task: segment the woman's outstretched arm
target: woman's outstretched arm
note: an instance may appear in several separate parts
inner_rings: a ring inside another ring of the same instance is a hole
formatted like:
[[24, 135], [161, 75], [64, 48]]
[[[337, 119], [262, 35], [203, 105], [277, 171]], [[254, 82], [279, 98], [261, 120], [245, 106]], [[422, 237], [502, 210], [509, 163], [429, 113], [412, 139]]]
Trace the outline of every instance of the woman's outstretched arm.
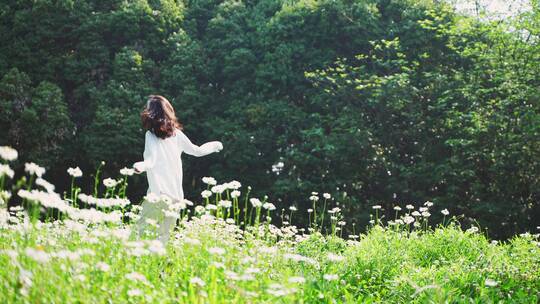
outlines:
[[133, 166], [134, 169], [140, 173], [152, 168], [154, 166], [156, 159], [155, 151], [156, 145], [155, 139], [152, 135], [150, 131], [147, 131], [145, 137], [145, 146], [143, 154], [144, 161], [135, 163]]
[[217, 141], [208, 142], [200, 146], [193, 144], [185, 134], [181, 131], [177, 129], [177, 136], [179, 144], [181, 150], [188, 154], [199, 157], [207, 155], [214, 152], [218, 152], [224, 148], [221, 142]]

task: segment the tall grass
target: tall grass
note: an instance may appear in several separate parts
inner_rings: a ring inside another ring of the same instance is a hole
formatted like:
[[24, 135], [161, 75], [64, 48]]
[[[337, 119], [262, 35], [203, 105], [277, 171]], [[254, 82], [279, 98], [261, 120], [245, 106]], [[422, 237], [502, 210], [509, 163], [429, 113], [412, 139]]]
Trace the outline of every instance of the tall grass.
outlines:
[[[83, 194], [74, 181], [71, 192], [61, 197], [43, 179], [44, 170], [29, 165], [25, 181], [13, 182], [13, 176], [4, 165], [0, 169], [1, 200], [0, 223], [0, 303], [351, 303], [537, 303], [540, 298], [540, 249], [537, 235], [523, 234], [504, 242], [491, 241], [476, 228], [462, 230], [455, 219], [445, 219], [444, 224], [430, 225], [429, 218], [435, 207], [429, 201], [420, 208], [396, 208], [396, 216], [391, 222], [384, 222], [379, 218], [381, 206], [374, 206], [373, 223], [365, 233], [344, 236], [341, 229], [346, 224], [339, 208], [335, 207], [326, 193], [320, 201], [316, 192], [310, 196], [312, 212], [292, 208], [279, 227], [273, 224], [271, 216], [275, 208], [268, 200], [249, 197], [238, 182], [219, 184], [212, 178], [204, 178], [209, 187], [201, 195], [200, 203], [185, 201], [165, 210], [178, 216], [178, 224], [170, 240], [164, 245], [151, 234], [140, 240], [131, 233], [133, 222], [138, 221], [139, 207], [123, 197], [131, 171], [124, 169], [122, 179], [106, 182], [106, 193]], [[306, 231], [290, 223], [294, 211], [297, 216], [310, 215], [311, 225]], [[9, 207], [16, 201], [25, 201], [25, 207]], [[324, 216], [328, 217], [330, 225], [323, 230]], [[0, 156], [5, 159], [5, 151], [0, 149]], [[146, 197], [151, 201], [165, 198]]]

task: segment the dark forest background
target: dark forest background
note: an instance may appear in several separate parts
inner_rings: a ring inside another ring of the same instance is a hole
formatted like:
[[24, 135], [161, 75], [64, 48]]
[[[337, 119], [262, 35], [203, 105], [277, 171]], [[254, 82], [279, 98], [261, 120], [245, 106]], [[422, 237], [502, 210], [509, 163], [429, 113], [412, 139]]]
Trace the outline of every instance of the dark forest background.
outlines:
[[[87, 0], [30, 1], [0, 0], [0, 145], [10, 145], [20, 151], [18, 167], [31, 160], [48, 168], [45, 178], [56, 184], [60, 191], [70, 186], [66, 168], [79, 165], [84, 172], [83, 190], [90, 194], [92, 174], [100, 161], [106, 160], [104, 176], [118, 177], [118, 169], [141, 160], [144, 142], [139, 115], [149, 94], [162, 94], [171, 100], [188, 136], [198, 145], [212, 139], [224, 142], [223, 152], [202, 158], [183, 157], [186, 197], [197, 201], [204, 187], [201, 176], [213, 176], [222, 182], [234, 179], [253, 187], [254, 196], [267, 195], [279, 208], [297, 205], [302, 212], [311, 205], [308, 199], [312, 191], [331, 193], [344, 210], [346, 218], [361, 228], [368, 220], [372, 204], [380, 204], [393, 215], [392, 206], [431, 201], [455, 215], [464, 214], [463, 223], [476, 220], [494, 237], [507, 237], [516, 232], [534, 231], [540, 222], [540, 12], [537, 1], [532, 1], [532, 9], [507, 19], [491, 20], [462, 15], [444, 1], [398, 0], [271, 0], [95, 1]], [[145, 175], [131, 178], [129, 192], [134, 202], [146, 192]], [[272, 165], [283, 162], [282, 171], [272, 170]]]

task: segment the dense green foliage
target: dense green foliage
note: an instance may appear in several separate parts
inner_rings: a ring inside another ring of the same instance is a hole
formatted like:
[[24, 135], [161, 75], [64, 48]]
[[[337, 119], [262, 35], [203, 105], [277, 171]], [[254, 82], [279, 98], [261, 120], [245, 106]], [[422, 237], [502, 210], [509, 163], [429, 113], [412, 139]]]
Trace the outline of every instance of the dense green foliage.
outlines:
[[[237, 179], [266, 195], [281, 208], [295, 203], [307, 207], [307, 194], [312, 191], [332, 192], [359, 224], [367, 222], [367, 206], [378, 202], [389, 209], [394, 202], [408, 203], [432, 200], [458, 214], [477, 219], [495, 235], [502, 238], [517, 231], [532, 230], [540, 218], [540, 15], [537, 1], [533, 1], [533, 10], [504, 21], [482, 21], [457, 14], [441, 1], [383, 0], [275, 0], [93, 1], [89, 0], [35, 1], [19, 0], [0, 5], [0, 122], [1, 130], [0, 145], [11, 145], [23, 153], [19, 159], [36, 161], [48, 167], [48, 180], [61, 181], [68, 166], [80, 165], [87, 178], [100, 160], [108, 160], [105, 177], [142, 158], [143, 134], [138, 117], [148, 94], [159, 93], [171, 99], [188, 135], [196, 143], [220, 139], [226, 147], [221, 154], [202, 159], [185, 159], [187, 198], [199, 196], [201, 176], [211, 175], [221, 179]], [[145, 192], [145, 180], [141, 177], [135, 182], [136, 196]], [[272, 165], [281, 161], [284, 165], [278, 175], [272, 171]]]

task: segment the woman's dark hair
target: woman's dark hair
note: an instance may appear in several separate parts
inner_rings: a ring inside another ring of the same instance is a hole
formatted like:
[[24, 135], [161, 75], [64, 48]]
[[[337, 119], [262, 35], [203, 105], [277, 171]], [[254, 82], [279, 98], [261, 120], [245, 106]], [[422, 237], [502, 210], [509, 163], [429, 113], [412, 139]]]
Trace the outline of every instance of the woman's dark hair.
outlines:
[[150, 95], [146, 107], [141, 113], [141, 117], [143, 128], [150, 131], [158, 137], [164, 139], [174, 135], [175, 129], [182, 129], [182, 125], [177, 119], [173, 108], [170, 102], [165, 97], [158, 95]]

